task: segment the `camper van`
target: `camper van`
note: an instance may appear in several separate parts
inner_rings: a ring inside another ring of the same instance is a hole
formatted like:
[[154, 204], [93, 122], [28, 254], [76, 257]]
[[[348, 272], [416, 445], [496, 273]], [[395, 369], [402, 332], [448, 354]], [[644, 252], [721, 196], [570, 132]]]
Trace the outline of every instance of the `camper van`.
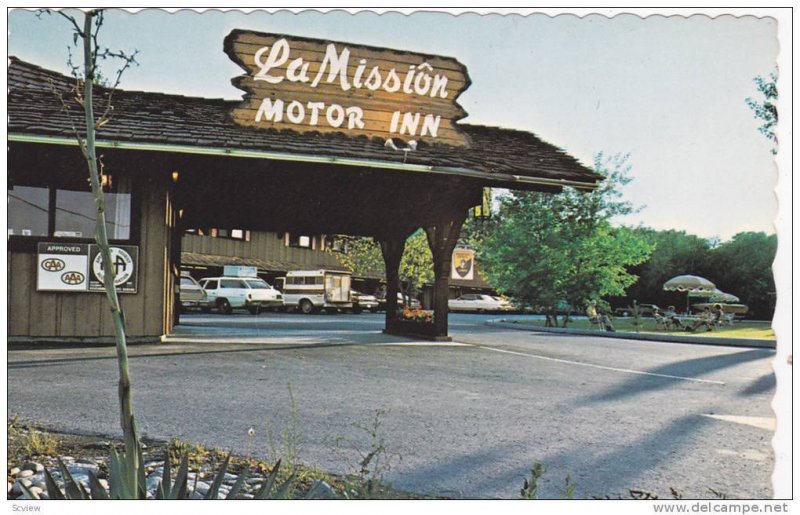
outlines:
[[288, 309], [297, 309], [301, 312], [307, 314], [321, 310], [352, 309], [353, 305], [350, 292], [351, 284], [351, 272], [339, 271], [320, 270], [287, 272], [286, 278], [279, 278], [275, 280], [276, 285], [283, 293], [284, 306]]

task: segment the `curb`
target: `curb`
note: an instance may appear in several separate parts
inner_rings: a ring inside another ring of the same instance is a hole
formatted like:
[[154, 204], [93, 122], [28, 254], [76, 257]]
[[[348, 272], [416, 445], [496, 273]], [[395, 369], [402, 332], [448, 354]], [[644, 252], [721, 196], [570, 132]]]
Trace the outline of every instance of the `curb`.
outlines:
[[608, 332], [585, 329], [560, 328], [528, 326], [515, 322], [510, 322], [503, 319], [485, 321], [485, 325], [495, 327], [540, 333], [550, 333], [609, 338], [676, 343], [712, 345], [721, 346], [741, 347], [771, 349], [776, 349], [776, 340], [762, 340], [738, 338], [707, 338], [685, 335], [665, 335], [649, 333]]

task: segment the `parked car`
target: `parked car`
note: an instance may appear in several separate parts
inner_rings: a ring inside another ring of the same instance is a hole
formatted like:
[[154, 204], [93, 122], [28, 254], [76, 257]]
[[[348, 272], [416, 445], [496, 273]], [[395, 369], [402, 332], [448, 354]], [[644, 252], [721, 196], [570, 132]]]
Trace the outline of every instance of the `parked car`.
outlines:
[[210, 310], [212, 306], [212, 302], [210, 301], [206, 292], [200, 284], [188, 273], [182, 272], [180, 277], [179, 292], [179, 310], [183, 312], [190, 309], [200, 309], [204, 311]]
[[353, 313], [359, 313], [364, 310], [368, 310], [371, 312], [377, 312], [379, 305], [377, 298], [373, 295], [365, 294], [355, 290], [351, 290], [351, 299], [353, 303]]
[[[649, 317], [653, 317], [655, 311], [660, 309], [657, 305], [651, 304], [638, 304], [639, 316]], [[633, 307], [622, 307], [614, 309], [614, 316], [622, 316], [624, 317], [633, 316], [634, 312]]]
[[273, 288], [262, 279], [255, 277], [214, 277], [202, 279], [200, 283], [205, 290], [211, 303], [223, 314], [231, 314], [233, 309], [244, 308], [254, 314], [265, 308], [283, 308], [283, 297], [281, 293]]
[[448, 307], [451, 312], [493, 312], [510, 311], [514, 309], [511, 303], [504, 299], [485, 294], [464, 294], [459, 297], [448, 301]]
[[[375, 311], [386, 311], [386, 297], [381, 298], [377, 298], [378, 303], [378, 307]], [[409, 303], [411, 309], [421, 309], [421, 304], [419, 300], [412, 297]], [[404, 297], [402, 293], [398, 293], [397, 296], [398, 301], [397, 302], [399, 308], [405, 308], [405, 301]]]

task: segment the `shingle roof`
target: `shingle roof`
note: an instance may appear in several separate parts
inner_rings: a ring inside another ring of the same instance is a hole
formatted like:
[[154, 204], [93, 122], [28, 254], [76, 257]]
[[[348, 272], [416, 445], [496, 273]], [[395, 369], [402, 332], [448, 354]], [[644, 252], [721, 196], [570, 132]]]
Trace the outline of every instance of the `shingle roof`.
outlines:
[[[351, 137], [341, 134], [304, 133], [250, 128], [233, 124], [228, 112], [240, 102], [147, 92], [116, 90], [113, 97], [113, 112], [110, 122], [98, 130], [98, 139], [113, 141], [266, 151], [333, 157], [403, 162], [403, 153], [387, 149], [379, 138]], [[602, 177], [586, 167], [564, 151], [528, 132], [476, 125], [458, 124], [471, 139], [471, 146], [466, 149], [442, 145], [420, 145], [417, 151], [408, 153], [406, 163], [434, 166], [463, 168], [482, 172], [512, 174], [538, 178], [571, 180], [593, 184]], [[83, 112], [77, 102], [71, 101], [71, 113], [66, 111], [54, 91], [71, 100], [69, 92], [75, 85], [74, 79], [10, 56], [8, 75], [8, 130], [10, 134], [74, 137], [73, 125], [80, 127]], [[95, 94], [99, 111], [102, 98], [108, 94], [108, 90], [98, 87]]]

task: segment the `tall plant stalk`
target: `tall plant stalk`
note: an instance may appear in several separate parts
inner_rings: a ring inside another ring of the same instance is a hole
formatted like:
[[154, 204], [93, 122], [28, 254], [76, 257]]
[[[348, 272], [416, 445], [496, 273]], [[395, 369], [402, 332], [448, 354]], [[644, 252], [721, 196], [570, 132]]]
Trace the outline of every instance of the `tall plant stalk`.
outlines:
[[[105, 204], [101, 186], [95, 145], [96, 137], [96, 129], [93, 105], [93, 83], [96, 72], [96, 51], [93, 47], [92, 24], [97, 11], [92, 10], [85, 12], [84, 25], [82, 33], [84, 60], [84, 109], [86, 128], [84, 151], [89, 170], [91, 187], [96, 205], [96, 240], [101, 252], [104, 274], [103, 280], [106, 295], [110, 303], [114, 328], [119, 375], [118, 390], [120, 406], [121, 427], [126, 438], [126, 454], [137, 467], [139, 438], [136, 432], [133, 416], [130, 375], [129, 370], [124, 316], [115, 285], [116, 270], [113, 265], [106, 227]], [[131, 449], [128, 442], [134, 442]]]

